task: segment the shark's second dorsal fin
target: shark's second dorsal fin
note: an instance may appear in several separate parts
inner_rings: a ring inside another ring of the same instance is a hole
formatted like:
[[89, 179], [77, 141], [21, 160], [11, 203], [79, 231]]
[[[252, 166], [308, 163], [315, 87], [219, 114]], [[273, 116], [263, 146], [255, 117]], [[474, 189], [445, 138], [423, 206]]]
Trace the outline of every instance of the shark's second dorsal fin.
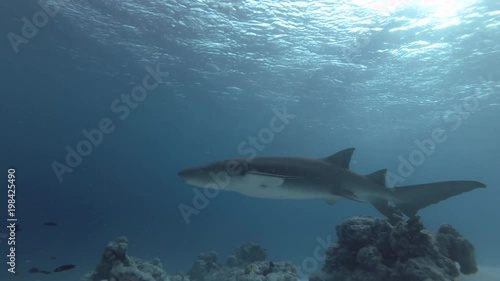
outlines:
[[328, 163], [336, 165], [345, 169], [349, 169], [349, 165], [351, 160], [352, 155], [355, 149], [353, 148], [349, 148], [344, 150], [343, 150], [336, 153], [330, 156], [323, 158], [322, 159]]
[[370, 179], [376, 183], [385, 187], [386, 187], [386, 177], [387, 169], [381, 169], [365, 176]]

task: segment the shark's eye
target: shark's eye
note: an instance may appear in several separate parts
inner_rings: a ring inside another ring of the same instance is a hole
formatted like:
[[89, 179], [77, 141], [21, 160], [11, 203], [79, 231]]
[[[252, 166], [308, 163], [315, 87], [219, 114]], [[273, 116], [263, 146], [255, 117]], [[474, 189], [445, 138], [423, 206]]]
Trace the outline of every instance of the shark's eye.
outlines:
[[241, 161], [239, 164], [241, 168], [241, 174], [244, 175], [249, 171], [251, 170], [251, 167], [249, 162], [247, 161]]

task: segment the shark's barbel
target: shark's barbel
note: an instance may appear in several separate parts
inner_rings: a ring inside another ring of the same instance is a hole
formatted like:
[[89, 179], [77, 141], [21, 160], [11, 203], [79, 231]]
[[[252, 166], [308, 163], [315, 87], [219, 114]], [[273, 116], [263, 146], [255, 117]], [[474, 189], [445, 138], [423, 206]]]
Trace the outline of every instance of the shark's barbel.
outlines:
[[221, 190], [234, 191], [252, 197], [275, 199], [323, 199], [331, 205], [344, 198], [360, 202], [369, 202], [384, 215], [390, 218], [396, 218], [401, 217], [403, 212], [407, 216], [412, 217], [421, 209], [456, 195], [478, 188], [487, 187], [482, 183], [475, 181], [450, 181], [404, 186], [393, 188], [387, 188], [385, 181], [387, 169], [380, 170], [368, 175], [361, 175], [353, 172], [348, 168], [354, 149], [348, 148], [328, 157], [318, 159], [290, 157], [257, 157], [250, 160], [240, 159], [225, 160], [198, 167], [182, 170], [178, 174], [186, 183], [203, 188], [216, 188]]

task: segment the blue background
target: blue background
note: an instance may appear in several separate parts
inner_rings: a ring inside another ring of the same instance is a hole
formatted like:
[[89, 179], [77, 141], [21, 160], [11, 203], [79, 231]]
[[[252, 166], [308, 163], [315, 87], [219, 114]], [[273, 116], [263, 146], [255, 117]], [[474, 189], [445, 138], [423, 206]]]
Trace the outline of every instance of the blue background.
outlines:
[[[52, 269], [64, 263], [75, 263], [78, 268], [49, 278], [78, 278], [94, 268], [106, 243], [122, 235], [130, 239], [130, 255], [147, 259], [160, 257], [168, 273], [187, 270], [199, 252], [216, 250], [223, 261], [237, 246], [252, 240], [267, 248], [271, 260], [289, 260], [299, 264], [317, 247], [316, 238], [334, 235], [334, 226], [357, 214], [380, 216], [370, 205], [345, 200], [332, 207], [320, 200], [304, 201], [279, 201], [250, 198], [223, 191], [186, 225], [178, 209], [180, 203], [192, 204], [193, 190], [175, 175], [179, 170], [219, 159], [240, 157], [238, 145], [268, 126], [274, 110], [285, 108], [296, 117], [257, 155], [324, 157], [351, 146], [357, 148], [350, 168], [363, 175], [385, 167], [397, 175], [400, 155], [406, 159], [417, 148], [414, 141], [428, 139], [436, 128], [442, 128], [448, 137], [403, 183], [412, 184], [448, 180], [476, 180], [486, 183], [489, 188], [466, 193], [420, 211], [425, 225], [434, 231], [443, 223], [450, 223], [475, 244], [479, 264], [498, 267], [500, 260], [498, 211], [500, 200], [498, 188], [500, 97], [499, 72], [500, 14], [497, 1], [442, 1], [429, 5], [384, 0], [377, 5], [359, 2], [237, 1], [222, 4], [217, 1], [90, 1], [77, 0], [50, 2], [59, 10], [16, 54], [7, 34], [22, 35], [23, 17], [30, 19], [43, 8], [34, 1], [1, 1], [1, 42], [0, 165], [6, 178], [7, 167], [17, 168], [17, 214], [22, 231], [17, 234], [19, 280], [31, 280], [35, 277], [26, 273], [29, 268]], [[51, 166], [54, 161], [65, 163], [66, 146], [74, 147], [85, 138], [81, 131], [96, 129], [102, 118], [110, 118], [116, 127], [76, 168], [59, 182]], [[123, 121], [109, 108], [113, 101], [137, 86], [147, 74], [146, 65], [170, 73]], [[468, 115], [457, 115], [455, 108], [468, 100], [477, 101], [477, 108]], [[43, 227], [44, 221], [57, 221], [58, 227]], [[463, 122], [456, 128], [452, 119], [460, 116]], [[1, 252], [7, 252], [5, 241], [0, 241]], [[37, 275], [38, 280], [49, 280], [47, 276]], [[0, 210], [3, 221], [7, 210]]]

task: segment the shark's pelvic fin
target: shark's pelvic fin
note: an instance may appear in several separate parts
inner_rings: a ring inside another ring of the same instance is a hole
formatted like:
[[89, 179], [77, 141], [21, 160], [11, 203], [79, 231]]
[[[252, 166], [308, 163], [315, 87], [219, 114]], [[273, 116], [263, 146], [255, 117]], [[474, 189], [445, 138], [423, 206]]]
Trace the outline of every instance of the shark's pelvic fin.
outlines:
[[379, 170], [365, 176], [367, 177], [376, 183], [384, 187], [386, 187], [386, 177], [387, 169], [383, 169]]
[[334, 165], [341, 167], [345, 169], [349, 169], [350, 162], [352, 157], [352, 155], [355, 149], [353, 148], [350, 148], [343, 150], [336, 153], [330, 156], [323, 158], [322, 159], [322, 160]]
[[[387, 217], [393, 220], [398, 220], [402, 217], [402, 213], [393, 206], [389, 204], [388, 200], [378, 197], [368, 198], [368, 200], [376, 209]], [[378, 188], [385, 191], [389, 191], [391, 189], [387, 189], [386, 182], [386, 177], [387, 169], [381, 169], [365, 176], [377, 184], [374, 188]]]
[[445, 182], [441, 182], [415, 185], [405, 186], [394, 188], [394, 199], [396, 207], [409, 217], [415, 216], [418, 211], [423, 208], [462, 193], [470, 191], [477, 188], [483, 188], [487, 185], [476, 181], [447, 181]]

